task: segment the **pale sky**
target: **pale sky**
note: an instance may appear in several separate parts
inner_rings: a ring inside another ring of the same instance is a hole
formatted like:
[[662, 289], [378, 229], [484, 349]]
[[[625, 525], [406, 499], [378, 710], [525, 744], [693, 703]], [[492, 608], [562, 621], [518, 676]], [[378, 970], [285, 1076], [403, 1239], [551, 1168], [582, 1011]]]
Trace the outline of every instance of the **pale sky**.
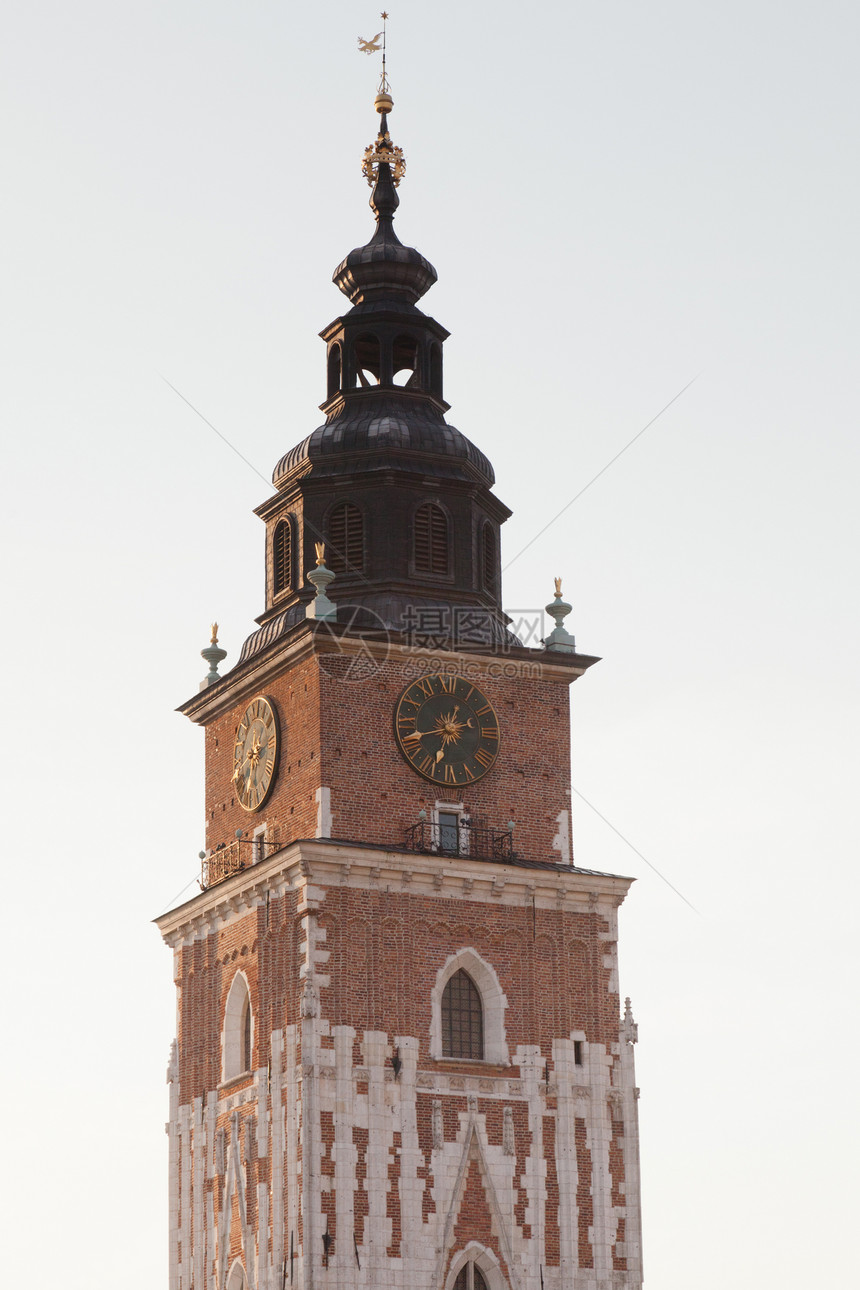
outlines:
[[[855, 1260], [857, 1129], [858, 587], [858, 12], [843, 2], [462, 3], [401, 0], [389, 20], [392, 134], [409, 158], [396, 229], [439, 270], [424, 307], [453, 333], [445, 348], [449, 419], [489, 454], [512, 518], [504, 528], [505, 604], [512, 610], [545, 605], [561, 573], [579, 648], [604, 657], [573, 689], [576, 861], [637, 877], [621, 916], [621, 984], [639, 1024], [645, 1284], [653, 1290], [797, 1290], [848, 1283]], [[3, 1283], [74, 1290], [148, 1290], [167, 1283], [166, 1065], [173, 1024], [172, 959], [149, 920], [194, 891], [203, 837], [202, 736], [173, 709], [198, 689], [209, 623], [217, 617], [231, 664], [263, 605], [263, 526], [252, 514], [278, 457], [320, 423], [325, 386], [321, 328], [343, 309], [331, 271], [374, 228], [359, 158], [375, 134], [376, 60], [358, 55], [356, 39], [380, 28], [377, 10], [340, 0], [322, 4], [7, 0], [0, 52], [2, 327], [4, 785], [8, 974], [4, 997]], [[696, 382], [523, 555], [515, 556], [693, 377]], [[168, 379], [264, 476], [247, 467], [163, 381]], [[696, 909], [696, 913], [585, 802], [592, 804]]]

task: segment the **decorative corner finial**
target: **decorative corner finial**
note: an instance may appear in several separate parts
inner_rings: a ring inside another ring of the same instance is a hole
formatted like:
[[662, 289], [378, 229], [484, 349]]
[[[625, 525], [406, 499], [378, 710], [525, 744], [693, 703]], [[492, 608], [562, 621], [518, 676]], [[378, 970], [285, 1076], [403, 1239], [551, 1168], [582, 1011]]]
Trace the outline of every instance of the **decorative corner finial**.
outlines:
[[306, 618], [327, 621], [336, 621], [337, 617], [336, 605], [327, 596], [326, 591], [327, 587], [335, 578], [335, 573], [326, 567], [324, 562], [325, 550], [325, 544], [321, 542], [315, 542], [315, 549], [317, 560], [317, 566], [307, 574], [307, 582], [313, 585], [316, 591], [314, 599], [307, 605]]
[[554, 600], [546, 606], [546, 612], [555, 620], [555, 626], [553, 630], [545, 640], [544, 645], [546, 649], [562, 652], [575, 653], [575, 638], [563, 627], [563, 621], [572, 612], [572, 606], [562, 599], [561, 590], [562, 580], [559, 576], [554, 579], [555, 591]]
[[217, 645], [218, 623], [213, 622], [210, 629], [211, 634], [209, 646], [201, 650], [201, 655], [209, 665], [209, 670], [206, 676], [201, 682], [199, 687], [200, 691], [221, 680], [218, 670], [218, 666], [227, 655], [227, 651]]

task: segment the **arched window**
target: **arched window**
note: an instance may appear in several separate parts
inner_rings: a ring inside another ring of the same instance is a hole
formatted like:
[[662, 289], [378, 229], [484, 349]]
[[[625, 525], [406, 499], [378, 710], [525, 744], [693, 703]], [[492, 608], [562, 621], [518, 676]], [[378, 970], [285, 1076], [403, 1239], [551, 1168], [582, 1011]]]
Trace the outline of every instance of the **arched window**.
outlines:
[[486, 1282], [479, 1268], [472, 1262], [467, 1262], [461, 1269], [454, 1283], [453, 1290], [487, 1290]]
[[247, 1290], [247, 1282], [244, 1270], [238, 1258], [232, 1266], [227, 1283], [227, 1290]]
[[430, 390], [432, 394], [441, 399], [443, 392], [442, 363], [442, 352], [440, 344], [434, 343], [431, 348], [430, 353]]
[[489, 1063], [504, 1065], [510, 1064], [505, 1025], [505, 1016], [508, 1002], [497, 973], [491, 964], [472, 947], [464, 947], [449, 956], [439, 968], [431, 994], [431, 1012], [429, 1038], [430, 1055], [434, 1060], [470, 1054], [453, 1050], [455, 1029], [466, 1036], [467, 1043], [474, 1044], [477, 1035], [478, 1057]]
[[327, 393], [330, 398], [340, 390], [342, 378], [342, 353], [340, 344], [334, 342], [328, 354], [328, 372]]
[[379, 338], [371, 334], [362, 334], [356, 339], [354, 351], [355, 361], [354, 365], [360, 384], [365, 388], [379, 383], [381, 370], [380, 349]]
[[273, 536], [272, 560], [273, 568], [273, 591], [276, 596], [280, 593], [292, 587], [292, 526], [289, 518], [281, 520], [276, 524]]
[[254, 1024], [248, 984], [243, 972], [237, 971], [232, 982], [225, 1007], [224, 1028], [222, 1035], [222, 1079], [226, 1081], [250, 1071], [252, 1066]]
[[345, 501], [332, 508], [328, 523], [328, 565], [335, 574], [360, 573], [364, 568], [364, 524], [362, 511], [351, 502]]
[[414, 560], [416, 572], [430, 574], [447, 575], [449, 571], [450, 554], [449, 547], [449, 528], [447, 516], [441, 507], [431, 502], [421, 504], [416, 512], [414, 523]]
[[242, 1038], [243, 1070], [250, 1070], [252, 1067], [252, 1015], [249, 997], [246, 997], [242, 1027]]
[[413, 386], [417, 384], [417, 343], [414, 338], [403, 335], [396, 338], [393, 345], [393, 384], [401, 386]]
[[447, 981], [442, 998], [442, 1056], [482, 1060], [484, 1055], [483, 1012], [480, 993], [467, 971], [460, 969]]
[[496, 537], [495, 531], [489, 521], [482, 524], [481, 541], [482, 573], [483, 585], [486, 590], [494, 591], [497, 583], [497, 560]]

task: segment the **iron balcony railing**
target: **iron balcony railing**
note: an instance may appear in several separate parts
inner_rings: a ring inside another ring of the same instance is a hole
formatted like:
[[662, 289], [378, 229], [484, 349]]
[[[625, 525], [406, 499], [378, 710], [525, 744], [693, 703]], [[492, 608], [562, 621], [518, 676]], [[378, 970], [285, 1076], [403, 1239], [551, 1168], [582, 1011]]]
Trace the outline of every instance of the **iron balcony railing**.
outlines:
[[405, 831], [406, 849], [415, 852], [467, 858], [477, 860], [508, 860], [517, 858], [513, 848], [513, 835], [510, 829], [494, 829], [463, 823], [434, 823], [423, 821], [407, 827]]
[[256, 863], [277, 848], [277, 842], [259, 838], [246, 838], [242, 837], [221, 845], [201, 856], [202, 866], [200, 885], [204, 890], [223, 881]]
[[[438, 822], [422, 821], [406, 827], [404, 849], [411, 852], [487, 861], [516, 859], [512, 829], [493, 829], [467, 822], [460, 817], [459, 822], [444, 820]], [[241, 837], [221, 844], [207, 853], [201, 853], [202, 868], [200, 886], [205, 890], [248, 868], [284, 845], [285, 840]], [[380, 841], [379, 845], [389, 849], [390, 841]]]

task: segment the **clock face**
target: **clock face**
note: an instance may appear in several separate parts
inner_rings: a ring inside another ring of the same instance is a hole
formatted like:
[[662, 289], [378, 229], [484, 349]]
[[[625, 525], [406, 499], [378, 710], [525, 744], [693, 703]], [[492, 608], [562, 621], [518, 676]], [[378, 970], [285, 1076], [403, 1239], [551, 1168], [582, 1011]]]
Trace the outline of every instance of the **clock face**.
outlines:
[[395, 736], [400, 751], [418, 773], [436, 783], [454, 786], [466, 785], [480, 779], [492, 768], [498, 755], [500, 738], [498, 718], [490, 702], [479, 689], [463, 678], [436, 674], [425, 677], [411, 684], [401, 696], [395, 709]]
[[263, 696], [253, 700], [244, 713], [237, 727], [234, 745], [234, 766], [232, 778], [240, 805], [247, 811], [257, 810], [268, 797], [276, 774], [279, 750], [279, 734], [277, 717], [272, 702]]

